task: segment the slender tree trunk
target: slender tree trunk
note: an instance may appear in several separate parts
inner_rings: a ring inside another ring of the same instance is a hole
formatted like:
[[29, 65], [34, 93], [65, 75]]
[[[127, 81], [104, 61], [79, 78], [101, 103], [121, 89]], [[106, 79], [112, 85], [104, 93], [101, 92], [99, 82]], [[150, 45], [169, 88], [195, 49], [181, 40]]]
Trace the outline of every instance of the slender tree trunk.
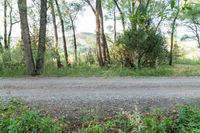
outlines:
[[195, 31], [197, 40], [198, 45], [200, 48], [200, 38], [198, 28], [196, 24], [194, 24]]
[[105, 65], [107, 65], [106, 48], [107, 42], [106, 43], [106, 38], [104, 38], [105, 36], [104, 37], [104, 32], [103, 17], [101, 4], [101, 0], [99, 0], [99, 15], [100, 25], [100, 29], [101, 43], [101, 48], [102, 52], [101, 50], [102, 53], [101, 53], [104, 64]]
[[90, 1], [91, 0], [85, 0], [85, 1], [91, 8], [96, 18], [96, 50], [98, 62], [100, 67], [104, 66], [103, 58], [102, 56], [101, 41], [100, 26], [100, 5], [99, 5], [101, 0], [96, 0], [96, 9], [93, 7]]
[[110, 59], [108, 47], [106, 38], [104, 30], [104, 24], [103, 13], [102, 9], [101, 0], [100, 0], [99, 5], [99, 11], [100, 25], [100, 33], [101, 31], [100, 35], [101, 33], [102, 47], [102, 55], [104, 63], [104, 65], [107, 65], [109, 63]]
[[5, 49], [8, 49], [7, 36], [7, 0], [4, 0], [4, 45]]
[[9, 13], [10, 21], [10, 26], [8, 34], [8, 39], [7, 37], [8, 40], [7, 41], [8, 49], [7, 47], [8, 51], [8, 60], [11, 61], [11, 57], [10, 48], [11, 39], [12, 31], [13, 23], [14, 25], [12, 18], [12, 13], [13, 9], [10, 5], [10, 15]]
[[66, 64], [67, 67], [69, 65], [68, 58], [67, 45], [66, 44], [65, 31], [64, 22], [62, 16], [60, 8], [57, 0], [55, 0], [56, 6], [57, 6], [58, 14], [60, 19], [62, 32], [63, 44], [65, 58]]
[[46, 32], [47, 16], [47, 0], [41, 0], [40, 15], [40, 26], [39, 37], [38, 52], [37, 56], [36, 67], [37, 73], [41, 73], [44, 67], [45, 50], [46, 38]]
[[117, 38], [117, 34], [116, 29], [117, 31], [116, 26], [116, 6], [114, 6], [114, 44], [116, 42]]
[[36, 73], [35, 69], [35, 65], [32, 52], [31, 44], [31, 40], [29, 30], [29, 28], [27, 16], [27, 4], [26, 0], [18, 0], [18, 5], [20, 17], [21, 29], [21, 34], [24, 46], [25, 58], [27, 70], [30, 75], [35, 75]]
[[180, 9], [179, 8], [180, 4], [180, 0], [178, 0], [178, 6], [177, 13], [175, 15], [172, 25], [171, 38], [170, 54], [169, 59], [169, 65], [172, 66], [173, 64], [173, 55], [174, 41], [174, 35], [175, 29], [176, 21], [178, 17]]
[[52, 18], [53, 20], [54, 34], [54, 49], [56, 57], [57, 65], [58, 68], [64, 67], [63, 66], [61, 62], [59, 53], [58, 48], [58, 35], [57, 26], [55, 12], [54, 5], [54, 1], [52, 0], [50, 0], [50, 5]]
[[75, 64], [77, 64], [78, 60], [77, 50], [77, 46], [76, 33], [74, 22], [73, 18], [71, 17], [73, 16], [70, 16], [71, 24], [73, 33], [74, 47], [75, 60]]
[[118, 1], [119, 0], [114, 0], [114, 2], [120, 14], [122, 23], [123, 31], [124, 33], [125, 31], [125, 21], [124, 14], [119, 6]]
[[3, 47], [1, 41], [1, 37], [0, 40], [0, 54], [4, 53], [3, 52]]
[[9, 49], [10, 47], [11, 39], [12, 29], [13, 25], [12, 16], [12, 10], [13, 10], [11, 6], [10, 8], [10, 15], [9, 13], [10, 17], [9, 15], [10, 19], [10, 25], [8, 37], [8, 43], [7, 41], [8, 44]]
[[102, 60], [102, 55], [101, 52], [102, 54], [101, 47], [101, 41], [100, 36], [101, 38], [100, 31], [100, 21], [99, 14], [100, 16], [99, 9], [99, 4], [100, 0], [96, 0], [96, 15], [95, 13], [96, 17], [96, 42], [97, 52], [97, 56], [99, 63], [100, 66], [104, 66], [103, 59]]

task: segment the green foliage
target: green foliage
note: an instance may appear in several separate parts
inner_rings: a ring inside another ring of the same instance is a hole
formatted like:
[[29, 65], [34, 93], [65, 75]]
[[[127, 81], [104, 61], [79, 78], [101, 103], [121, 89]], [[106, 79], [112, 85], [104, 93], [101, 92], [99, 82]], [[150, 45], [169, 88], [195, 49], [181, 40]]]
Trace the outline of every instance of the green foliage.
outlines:
[[134, 62], [136, 58], [135, 51], [130, 49], [124, 45], [123, 44], [120, 44], [112, 46], [110, 53], [111, 54], [112, 64], [115, 64], [127, 67], [134, 67]]
[[[136, 57], [134, 62], [138, 61], [138, 67], [141, 67], [141, 65], [144, 67], [155, 67], [156, 65], [156, 61], [161, 57], [163, 57], [163, 53], [167, 53], [166, 52], [165, 40], [162, 35], [158, 33], [153, 29], [145, 30], [147, 29], [141, 29], [137, 31], [134, 30], [126, 31], [124, 35], [120, 38], [118, 43], [120, 44], [124, 44], [126, 48], [130, 50], [128, 51], [129, 50], [125, 50], [130, 53], [127, 54], [130, 55], [132, 51], [132, 53], [135, 53], [137, 58]], [[132, 55], [129, 60], [133, 60], [133, 59]], [[163, 58], [162, 59], [163, 61]]]
[[140, 114], [136, 112], [135, 113], [125, 112], [120, 113], [114, 117], [105, 119], [102, 122], [94, 120], [90, 120], [88, 125], [84, 125], [83, 127], [79, 129], [79, 132], [88, 133], [102, 133], [106, 132], [107, 133], [111, 132], [122, 133], [169, 133], [173, 132], [182, 133], [188, 132], [191, 133], [195, 133], [199, 132], [200, 126], [200, 113], [199, 108], [185, 105], [186, 106], [182, 106], [177, 110], [175, 109], [171, 112], [166, 113], [162, 112], [149, 113], [145, 115]]
[[165, 112], [157, 111], [153, 113], [140, 114], [137, 110], [133, 112], [128, 112], [124, 111], [116, 114], [115, 116], [103, 118], [98, 118], [93, 114], [84, 115], [81, 124], [76, 122], [72, 124], [68, 120], [66, 121], [54, 119], [46, 115], [41, 115], [38, 110], [34, 110], [25, 105], [21, 100], [14, 98], [10, 99], [2, 100], [0, 102], [0, 132], [11, 133], [23, 133], [27, 132], [32, 133], [55, 133], [68, 132], [81, 133], [108, 133], [112, 132], [119, 133], [168, 133], [175, 132], [179, 133], [188, 132], [195, 133], [199, 132], [200, 126], [200, 108], [192, 106], [187, 105], [183, 106], [179, 106], [178, 108], [174, 108], [169, 112]]
[[175, 0], [171, 0], [171, 4], [170, 2], [171, 6], [172, 10], [175, 6]]
[[200, 112], [199, 108], [195, 107], [187, 106], [183, 106], [185, 107], [180, 107], [178, 111], [178, 115], [176, 120], [175, 121], [175, 129], [177, 130], [174, 130], [178, 133], [188, 132], [193, 133], [199, 133], [200, 131]]
[[30, 110], [30, 108], [26, 106], [19, 100], [14, 98], [15, 99], [1, 101], [0, 104], [0, 132], [9, 133], [23, 133], [27, 132], [34, 133], [58, 133], [62, 131], [62, 129], [61, 125], [51, 118], [47, 116], [43, 116], [39, 114], [39, 111], [34, 110]]
[[172, 118], [171, 118], [167, 116], [163, 113], [162, 112], [158, 112], [152, 115], [148, 115], [143, 118], [144, 127], [143, 131], [146, 133], [158, 133], [156, 132], [162, 133], [166, 133], [171, 131], [173, 126], [173, 122]]

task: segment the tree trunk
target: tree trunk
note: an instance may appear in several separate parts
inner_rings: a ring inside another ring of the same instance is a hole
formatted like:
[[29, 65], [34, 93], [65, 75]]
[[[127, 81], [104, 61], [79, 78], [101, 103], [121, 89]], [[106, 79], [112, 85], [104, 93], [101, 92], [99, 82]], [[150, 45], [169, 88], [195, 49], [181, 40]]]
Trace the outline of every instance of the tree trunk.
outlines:
[[59, 53], [58, 48], [58, 34], [56, 20], [55, 12], [54, 5], [54, 1], [52, 0], [50, 0], [50, 5], [52, 18], [53, 20], [54, 34], [54, 49], [56, 57], [57, 65], [58, 68], [64, 67], [63, 66], [61, 62]]
[[196, 38], [199, 48], [200, 46], [200, 37], [197, 25], [195, 23], [194, 25], [195, 31], [195, 35], [197, 39]]
[[100, 30], [101, 34], [100, 32], [101, 38], [102, 42], [101, 40], [102, 46], [102, 54], [104, 65], [107, 65], [109, 63], [110, 59], [108, 47], [106, 37], [104, 31], [104, 24], [103, 13], [102, 9], [101, 0], [100, 0], [99, 5], [99, 11], [100, 25]]
[[30, 75], [35, 75], [36, 73], [35, 69], [35, 65], [32, 52], [31, 44], [31, 40], [29, 30], [29, 28], [27, 16], [27, 4], [26, 0], [18, 0], [18, 5], [20, 17], [21, 29], [21, 34], [24, 45], [25, 58], [27, 70]]
[[5, 49], [8, 49], [7, 36], [7, 0], [4, 0], [4, 45]]
[[[8, 40], [7, 40], [7, 45], [8, 45], [8, 56], [9, 56], [8, 58], [9, 58], [10, 61], [11, 61], [10, 45], [11, 45], [11, 35], [12, 35], [12, 28], [13, 28], [13, 26], [15, 23], [14, 24], [12, 19], [12, 12], [13, 12], [13, 8], [10, 6], [10, 13], [9, 13], [9, 18], [10, 18], [10, 28], [9, 27]], [[16, 23], [17, 23], [17, 22]]]
[[9, 13], [10, 17], [9, 15], [10, 19], [10, 25], [8, 37], [8, 43], [7, 41], [8, 44], [9, 49], [10, 47], [11, 37], [13, 24], [12, 17], [12, 10], [13, 10], [11, 6], [10, 9], [10, 15]]
[[124, 14], [119, 6], [118, 1], [119, 0], [114, 0], [114, 2], [120, 14], [122, 23], [123, 31], [124, 33], [125, 31], [125, 21]]
[[114, 8], [114, 43], [116, 43], [117, 38], [117, 34], [116, 29], [117, 31], [116, 26], [116, 5]]
[[174, 35], [175, 29], [176, 21], [178, 17], [180, 9], [179, 8], [180, 4], [180, 0], [178, 0], [178, 5], [177, 14], [176, 12], [175, 17], [172, 24], [171, 40], [170, 52], [169, 61], [169, 65], [172, 66], [173, 64], [173, 55], [174, 41]]
[[63, 44], [65, 58], [66, 64], [67, 67], [69, 65], [68, 58], [67, 45], [66, 44], [65, 31], [64, 22], [62, 16], [60, 8], [57, 0], [55, 0], [56, 6], [57, 6], [58, 14], [60, 19], [62, 32]]
[[77, 50], [77, 43], [76, 36], [76, 32], [74, 24], [74, 21], [71, 15], [70, 18], [73, 34], [74, 46], [75, 61], [75, 63], [76, 65], [78, 61]]
[[100, 66], [104, 66], [103, 60], [102, 57], [101, 43], [100, 36], [101, 36], [100, 33], [100, 21], [99, 14], [100, 16], [99, 9], [99, 4], [100, 0], [96, 0], [96, 15], [95, 13], [96, 17], [96, 40], [97, 54], [98, 61]]
[[40, 14], [40, 26], [39, 37], [38, 52], [37, 56], [36, 67], [37, 73], [41, 73], [44, 67], [44, 62], [45, 52], [46, 36], [46, 32], [47, 16], [47, 0], [41, 0], [41, 4], [40, 7], [41, 5]]

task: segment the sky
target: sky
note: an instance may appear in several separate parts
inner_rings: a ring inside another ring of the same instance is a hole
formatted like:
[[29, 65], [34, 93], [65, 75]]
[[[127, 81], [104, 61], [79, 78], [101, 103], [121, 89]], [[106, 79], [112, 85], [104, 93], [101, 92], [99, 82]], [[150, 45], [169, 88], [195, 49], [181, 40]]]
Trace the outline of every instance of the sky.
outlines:
[[[77, 20], [76, 22], [77, 28], [77, 32], [95, 32], [95, 18], [93, 13], [90, 8], [87, 8], [84, 13], [79, 15]], [[3, 11], [1, 7], [0, 10], [0, 36], [3, 36], [4, 31], [3, 24]], [[19, 37], [21, 33], [20, 28], [20, 24], [16, 24], [15, 26], [14, 24], [13, 31], [13, 36], [18, 37]]]

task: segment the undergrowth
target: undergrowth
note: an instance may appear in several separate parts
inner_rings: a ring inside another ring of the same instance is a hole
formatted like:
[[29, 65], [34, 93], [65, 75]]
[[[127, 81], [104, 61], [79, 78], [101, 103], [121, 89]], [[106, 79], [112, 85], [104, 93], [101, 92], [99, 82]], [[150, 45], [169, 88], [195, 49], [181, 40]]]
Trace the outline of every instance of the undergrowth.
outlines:
[[[70, 121], [67, 121], [56, 119], [47, 115], [42, 115], [39, 110], [32, 109], [25, 105], [22, 101], [15, 98], [4, 100], [0, 100], [0, 132], [5, 133], [63, 133], [67, 132], [80, 133], [196, 133], [200, 132], [200, 108], [198, 107], [186, 105], [177, 107], [172, 109], [171, 111], [167, 112], [158, 111], [144, 114], [140, 114], [138, 111], [132, 112], [127, 112], [125, 111], [118, 113], [113, 117], [109, 117], [101, 119], [90, 114], [86, 114], [81, 118], [82, 123], [76, 126], [76, 123], [70, 124]], [[73, 125], [75, 127], [69, 127]]]
[[[132, 77], [145, 76], [168, 76], [166, 77], [175, 76], [200, 76], [200, 65], [189, 65], [177, 64], [173, 66], [170, 66], [164, 65], [157, 68], [144, 68], [140, 69], [128, 68], [124, 68], [117, 66], [113, 66], [102, 68], [101, 68], [97, 66], [74, 66], [63, 68], [58, 69], [55, 67], [50, 66], [43, 70], [43, 73], [39, 76], [44, 77], [63, 77], [67, 76], [72, 77], [89, 77], [93, 76], [100, 77], [105, 77], [122, 76], [120, 77], [128, 76]], [[25, 68], [21, 67], [17, 67], [19, 68], [15, 68], [9, 69], [11, 68], [0, 69], [0, 77], [22, 77], [27, 76]]]

